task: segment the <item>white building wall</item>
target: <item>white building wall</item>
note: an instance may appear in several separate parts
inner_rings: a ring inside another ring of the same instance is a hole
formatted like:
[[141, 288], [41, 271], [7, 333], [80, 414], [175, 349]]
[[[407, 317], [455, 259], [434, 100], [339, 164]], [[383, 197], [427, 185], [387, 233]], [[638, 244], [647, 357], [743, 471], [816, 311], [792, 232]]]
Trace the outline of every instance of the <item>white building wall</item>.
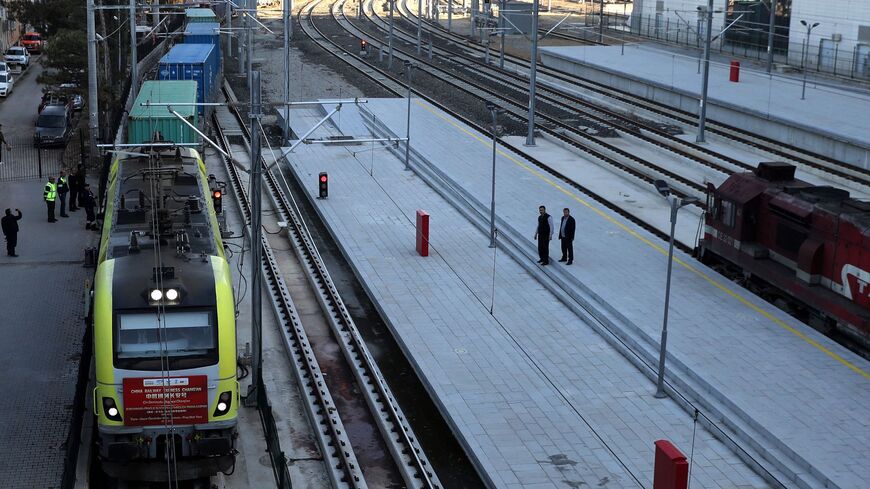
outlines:
[[[806, 65], [810, 68], [830, 72], [835, 70], [839, 74], [870, 78], [870, 0], [792, 0], [790, 22], [788, 64], [801, 66], [806, 52]], [[703, 44], [703, 27], [699, 28], [699, 7], [706, 8], [707, 0], [635, 0], [631, 23], [633, 31], [654, 38], [698, 45]], [[723, 29], [728, 0], [714, 0], [714, 9], [713, 26], [714, 35]], [[810, 25], [816, 22], [820, 23], [812, 32], [809, 48], [805, 48], [807, 36], [805, 27], [799, 23], [805, 19]], [[725, 39], [720, 39], [712, 48], [718, 49]]]
[[812, 30], [806, 55], [807, 65], [812, 68], [828, 68], [836, 61], [838, 72], [849, 74], [854, 70], [870, 72], [870, 44], [870, 0], [793, 0], [790, 25], [789, 64], [801, 65], [801, 60], [807, 38], [807, 28], [799, 22], [804, 19], [810, 26], [818, 21], [819, 25]]

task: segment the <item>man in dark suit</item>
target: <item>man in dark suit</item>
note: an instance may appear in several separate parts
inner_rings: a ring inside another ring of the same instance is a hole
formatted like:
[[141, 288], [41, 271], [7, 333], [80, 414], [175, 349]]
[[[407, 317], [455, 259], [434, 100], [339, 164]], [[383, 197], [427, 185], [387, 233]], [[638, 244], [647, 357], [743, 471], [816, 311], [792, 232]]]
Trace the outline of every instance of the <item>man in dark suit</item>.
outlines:
[[571, 216], [568, 208], [564, 208], [559, 230], [559, 237], [561, 244], [561, 249], [562, 255], [559, 262], [565, 262], [567, 259], [567, 265], [571, 265], [573, 262], [573, 242], [575, 235], [576, 223], [575, 218]]
[[22, 219], [22, 214], [19, 209], [15, 209], [17, 216], [13, 216], [11, 209], [5, 209], [5, 216], [0, 219], [0, 224], [2, 224], [2, 231], [5, 237], [7, 244], [7, 255], [11, 257], [15, 257], [19, 256], [14, 252], [17, 245], [17, 236], [19, 229], [17, 221]]

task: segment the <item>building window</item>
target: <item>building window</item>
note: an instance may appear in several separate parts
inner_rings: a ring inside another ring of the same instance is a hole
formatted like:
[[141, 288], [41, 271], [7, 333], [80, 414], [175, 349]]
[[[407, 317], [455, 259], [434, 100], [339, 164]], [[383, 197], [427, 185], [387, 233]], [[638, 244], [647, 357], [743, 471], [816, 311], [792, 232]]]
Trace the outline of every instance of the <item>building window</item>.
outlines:
[[[725, 25], [735, 24], [726, 31], [724, 38], [724, 43], [732, 45], [766, 52], [768, 42], [770, 10], [771, 0], [728, 0], [725, 16]], [[773, 48], [775, 53], [785, 54], [788, 48], [790, 16], [792, 0], [777, 0]]]

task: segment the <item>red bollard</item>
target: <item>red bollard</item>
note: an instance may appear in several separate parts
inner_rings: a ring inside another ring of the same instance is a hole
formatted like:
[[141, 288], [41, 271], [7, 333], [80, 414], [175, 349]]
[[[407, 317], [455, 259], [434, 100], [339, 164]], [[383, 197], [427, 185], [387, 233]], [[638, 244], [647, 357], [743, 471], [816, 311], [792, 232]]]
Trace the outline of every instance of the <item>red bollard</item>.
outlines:
[[736, 83], [739, 82], [740, 66], [740, 62], [736, 60], [732, 60], [730, 63], [730, 75], [729, 80]]
[[688, 481], [688, 464], [686, 458], [673, 444], [666, 440], [659, 440], [655, 442], [655, 459], [653, 489], [686, 489]]
[[429, 255], [429, 214], [422, 210], [416, 210], [416, 249], [420, 256], [425, 257]]

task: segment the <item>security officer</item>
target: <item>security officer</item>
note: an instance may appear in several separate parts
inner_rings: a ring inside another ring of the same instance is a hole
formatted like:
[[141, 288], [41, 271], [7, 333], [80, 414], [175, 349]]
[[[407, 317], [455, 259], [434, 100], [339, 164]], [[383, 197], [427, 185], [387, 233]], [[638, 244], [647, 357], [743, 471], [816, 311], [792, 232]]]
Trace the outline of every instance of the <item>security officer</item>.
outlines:
[[54, 177], [50, 177], [44, 187], [44, 201], [46, 202], [47, 208], [48, 222], [52, 223], [57, 221], [55, 218], [55, 204], [57, 197], [57, 186]]
[[61, 169], [57, 183], [57, 190], [58, 196], [60, 203], [60, 217], [69, 217], [66, 211], [66, 198], [69, 191], [69, 185], [68, 178], [65, 171]]

